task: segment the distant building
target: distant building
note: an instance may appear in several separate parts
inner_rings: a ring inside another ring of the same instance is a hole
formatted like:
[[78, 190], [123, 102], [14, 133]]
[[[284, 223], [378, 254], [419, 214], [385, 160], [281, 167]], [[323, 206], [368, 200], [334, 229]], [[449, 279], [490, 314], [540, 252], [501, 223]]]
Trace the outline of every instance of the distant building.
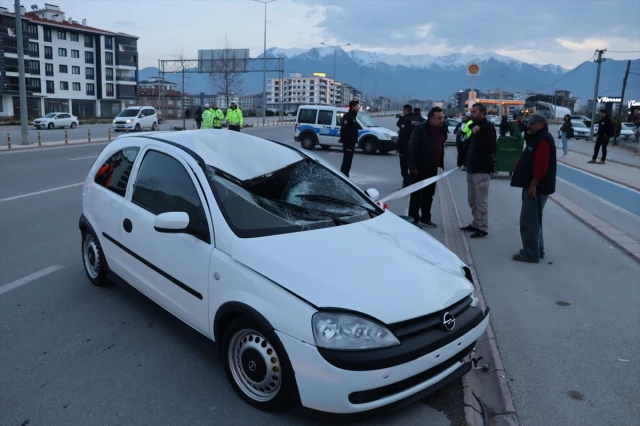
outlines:
[[182, 118], [182, 114], [187, 110], [191, 110], [195, 103], [195, 99], [192, 95], [175, 90], [159, 90], [158, 88], [144, 87], [139, 88], [139, 97], [137, 103], [142, 106], [152, 106], [161, 114], [163, 119], [178, 118]]
[[289, 77], [282, 79], [270, 79], [267, 88], [267, 109], [279, 110], [282, 104], [285, 112], [295, 112], [300, 105], [310, 104], [323, 105], [342, 105], [344, 102], [342, 85], [332, 79], [318, 76], [304, 76], [299, 73], [290, 73]]
[[[81, 118], [96, 117], [115, 117], [124, 107], [138, 103], [138, 54], [137, 47], [138, 37], [104, 30], [88, 26], [85, 19], [80, 22], [65, 17], [65, 13], [57, 6], [45, 3], [43, 8], [27, 12], [25, 8], [21, 8], [26, 79], [28, 117], [36, 117], [52, 112], [68, 112]], [[20, 116], [20, 111], [16, 29], [15, 15], [6, 8], [0, 6], [0, 116]]]

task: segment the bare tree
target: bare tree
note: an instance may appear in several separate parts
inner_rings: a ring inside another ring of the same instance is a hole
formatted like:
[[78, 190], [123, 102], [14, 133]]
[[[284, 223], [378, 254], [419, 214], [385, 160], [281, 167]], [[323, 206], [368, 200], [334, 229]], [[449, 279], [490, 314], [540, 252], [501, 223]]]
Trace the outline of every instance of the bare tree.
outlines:
[[[181, 96], [181, 100], [178, 104], [182, 110], [183, 124], [183, 129], [186, 129], [185, 104], [184, 100], [185, 98], [185, 89], [191, 76], [191, 75], [187, 70], [189, 65], [189, 61], [187, 57], [184, 52], [184, 48], [179, 51], [173, 54], [176, 61], [178, 61], [178, 73], [180, 74], [181, 80], [180, 90]], [[189, 107], [191, 106], [189, 102]]]
[[213, 85], [215, 89], [224, 94], [227, 108], [229, 105], [229, 99], [231, 94], [235, 92], [240, 92], [243, 84], [243, 73], [246, 65], [246, 61], [236, 55], [236, 51], [232, 47], [232, 43], [226, 34], [220, 43], [220, 48], [212, 59], [209, 69], [209, 74]]

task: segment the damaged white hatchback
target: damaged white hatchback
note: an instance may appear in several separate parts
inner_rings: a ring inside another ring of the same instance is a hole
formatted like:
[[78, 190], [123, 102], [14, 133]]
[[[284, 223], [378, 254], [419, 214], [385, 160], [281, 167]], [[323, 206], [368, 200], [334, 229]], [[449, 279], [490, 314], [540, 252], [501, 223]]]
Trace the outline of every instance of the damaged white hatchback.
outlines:
[[312, 154], [293, 147], [238, 132], [197, 130], [123, 135], [105, 147], [88, 174], [83, 187], [81, 219], [82, 261], [90, 281], [96, 285], [125, 281], [185, 323], [216, 342], [221, 349], [224, 368], [232, 387], [244, 401], [268, 411], [293, 403], [324, 412], [356, 413], [417, 399], [470, 371], [469, 353], [486, 328], [490, 316], [479, 307], [469, 270], [456, 256], [428, 234], [375, 204], [376, 190], [361, 191], [332, 166]]

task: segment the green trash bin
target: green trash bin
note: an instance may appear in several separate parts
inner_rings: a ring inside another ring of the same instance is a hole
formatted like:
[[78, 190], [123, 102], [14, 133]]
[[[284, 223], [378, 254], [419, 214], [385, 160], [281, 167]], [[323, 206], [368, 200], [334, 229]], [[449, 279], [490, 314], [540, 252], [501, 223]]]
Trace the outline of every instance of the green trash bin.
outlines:
[[523, 136], [515, 123], [509, 123], [509, 130], [510, 136], [502, 136], [497, 139], [496, 157], [495, 155], [496, 164], [492, 178], [494, 178], [500, 172], [508, 172], [510, 177], [512, 175], [517, 161], [519, 159], [524, 148], [524, 141]]

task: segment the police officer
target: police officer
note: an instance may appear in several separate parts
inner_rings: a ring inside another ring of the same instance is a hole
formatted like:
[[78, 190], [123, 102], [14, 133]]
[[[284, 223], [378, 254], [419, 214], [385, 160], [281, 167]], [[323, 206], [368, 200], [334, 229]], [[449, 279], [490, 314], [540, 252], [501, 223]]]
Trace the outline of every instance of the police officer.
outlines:
[[407, 187], [410, 183], [408, 165], [408, 148], [412, 130], [413, 128], [414, 116], [412, 113], [412, 106], [408, 104], [403, 106], [403, 115], [397, 120], [398, 134], [397, 150], [400, 162], [401, 175], [403, 179], [403, 187]]
[[240, 132], [240, 130], [243, 125], [243, 118], [241, 109], [236, 106], [238, 105], [234, 102], [231, 102], [231, 107], [227, 109], [226, 119], [228, 123], [229, 130]]
[[211, 104], [206, 103], [204, 106], [205, 109], [202, 113], [202, 128], [205, 129], [212, 129], [213, 127], [213, 111], [210, 105]]
[[340, 131], [340, 141], [343, 145], [343, 157], [342, 164], [340, 169], [342, 173], [349, 177], [349, 173], [351, 168], [354, 152], [358, 139], [358, 131], [357, 114], [360, 109], [359, 101], [353, 99], [349, 104], [349, 111], [344, 115]]
[[213, 128], [216, 129], [221, 129], [222, 127], [222, 121], [225, 117], [224, 118], [224, 114], [221, 109], [217, 106], [217, 104], [214, 100], [212, 107], [212, 112]]

